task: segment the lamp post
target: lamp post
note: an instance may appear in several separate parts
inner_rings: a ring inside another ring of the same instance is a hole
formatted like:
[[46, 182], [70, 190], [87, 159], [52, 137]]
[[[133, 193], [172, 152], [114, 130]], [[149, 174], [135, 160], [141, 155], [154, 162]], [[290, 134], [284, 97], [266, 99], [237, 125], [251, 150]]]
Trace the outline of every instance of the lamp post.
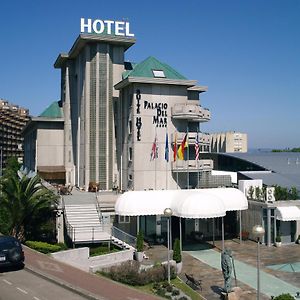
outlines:
[[260, 225], [256, 225], [252, 228], [252, 232], [254, 236], [257, 240], [257, 300], [260, 300], [260, 239], [264, 236], [265, 232], [264, 228]]
[[170, 208], [165, 208], [164, 212], [164, 216], [168, 217], [167, 218], [167, 240], [168, 252], [167, 256], [168, 264], [168, 282], [170, 285], [170, 219], [173, 213], [172, 209]]

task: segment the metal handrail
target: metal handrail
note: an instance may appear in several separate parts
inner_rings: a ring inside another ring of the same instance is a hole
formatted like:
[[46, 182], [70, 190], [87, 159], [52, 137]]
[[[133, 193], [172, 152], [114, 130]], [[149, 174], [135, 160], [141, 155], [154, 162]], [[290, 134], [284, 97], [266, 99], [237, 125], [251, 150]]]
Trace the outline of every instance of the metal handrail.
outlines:
[[136, 247], [136, 242], [137, 238], [136, 237], [129, 234], [114, 226], [112, 226], [112, 236], [113, 236], [126, 243], [134, 247]]

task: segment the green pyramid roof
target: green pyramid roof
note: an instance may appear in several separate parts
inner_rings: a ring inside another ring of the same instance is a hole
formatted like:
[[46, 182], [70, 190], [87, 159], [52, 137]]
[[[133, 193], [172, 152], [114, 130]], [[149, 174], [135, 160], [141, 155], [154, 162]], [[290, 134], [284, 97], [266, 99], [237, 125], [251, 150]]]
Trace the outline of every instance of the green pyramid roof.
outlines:
[[59, 105], [57, 101], [55, 101], [43, 111], [40, 115], [40, 117], [53, 118], [62, 118], [63, 116], [63, 111], [61, 107]]
[[139, 77], [156, 78], [153, 73], [153, 70], [156, 70], [163, 71], [165, 76], [164, 78], [169, 79], [186, 80], [187, 78], [182, 75], [175, 70], [167, 64], [161, 62], [155, 58], [151, 56], [146, 59], [140, 63], [134, 66], [132, 70], [128, 70], [123, 73], [123, 79], [125, 79], [128, 77]]

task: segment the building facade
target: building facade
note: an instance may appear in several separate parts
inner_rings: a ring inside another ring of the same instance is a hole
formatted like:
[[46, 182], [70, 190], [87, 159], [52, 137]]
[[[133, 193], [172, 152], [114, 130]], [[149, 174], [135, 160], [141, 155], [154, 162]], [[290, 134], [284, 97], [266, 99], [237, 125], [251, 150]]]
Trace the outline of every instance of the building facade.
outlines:
[[[210, 151], [210, 135], [201, 131], [201, 123], [209, 121], [211, 117], [210, 110], [201, 106], [199, 97], [202, 93], [207, 91], [207, 87], [197, 85], [196, 81], [187, 79], [171, 67], [153, 57], [149, 57], [137, 65], [127, 66], [128, 70], [123, 75], [123, 79], [114, 87], [120, 91], [120, 97], [116, 104], [117, 126], [117, 161], [119, 173], [119, 185], [122, 190], [149, 190], [197, 188], [201, 186], [201, 179], [211, 176], [213, 165], [212, 160], [201, 159], [202, 153]], [[183, 156], [178, 155], [181, 147], [184, 151]], [[174, 151], [178, 152], [174, 157]]]
[[1, 172], [3, 167], [5, 169], [6, 161], [9, 157], [16, 157], [21, 164], [24, 156], [23, 149], [23, 138], [21, 135], [22, 130], [30, 119], [29, 110], [10, 103], [4, 99], [0, 99], [0, 138]]
[[64, 123], [63, 112], [60, 101], [58, 102], [54, 102], [42, 112], [40, 116], [32, 118], [23, 131], [24, 141], [24, 165], [30, 170], [32, 170], [39, 174], [42, 178], [52, 183], [65, 183], [65, 173], [64, 150]]
[[248, 151], [248, 143], [247, 134], [245, 133], [238, 132], [232, 131], [228, 131], [230, 132], [219, 133], [215, 133], [211, 134], [211, 152], [219, 152], [232, 153], [236, 152], [245, 153]]
[[112, 87], [122, 79], [122, 73], [124, 69], [124, 52], [135, 43], [135, 39], [131, 38], [104, 34], [81, 34], [77, 39], [68, 54], [60, 54], [54, 64], [55, 68], [61, 69], [61, 97], [64, 114], [64, 158], [66, 174], [66, 183], [87, 188], [91, 182], [96, 182], [101, 190], [110, 190], [117, 178], [115, 131], [114, 104], [120, 93]]

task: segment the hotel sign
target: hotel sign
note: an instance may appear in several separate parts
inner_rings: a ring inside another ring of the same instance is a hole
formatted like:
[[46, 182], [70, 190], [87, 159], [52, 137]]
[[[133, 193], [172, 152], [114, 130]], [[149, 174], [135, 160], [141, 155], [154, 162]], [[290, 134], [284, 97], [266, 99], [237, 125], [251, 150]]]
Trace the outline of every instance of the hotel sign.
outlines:
[[102, 20], [98, 19], [94, 20], [90, 19], [81, 18], [81, 33], [94, 33], [98, 34], [105, 33], [110, 35], [123, 36], [130, 37], [134, 37], [134, 34], [130, 33], [130, 26], [129, 22], [121, 21]]

